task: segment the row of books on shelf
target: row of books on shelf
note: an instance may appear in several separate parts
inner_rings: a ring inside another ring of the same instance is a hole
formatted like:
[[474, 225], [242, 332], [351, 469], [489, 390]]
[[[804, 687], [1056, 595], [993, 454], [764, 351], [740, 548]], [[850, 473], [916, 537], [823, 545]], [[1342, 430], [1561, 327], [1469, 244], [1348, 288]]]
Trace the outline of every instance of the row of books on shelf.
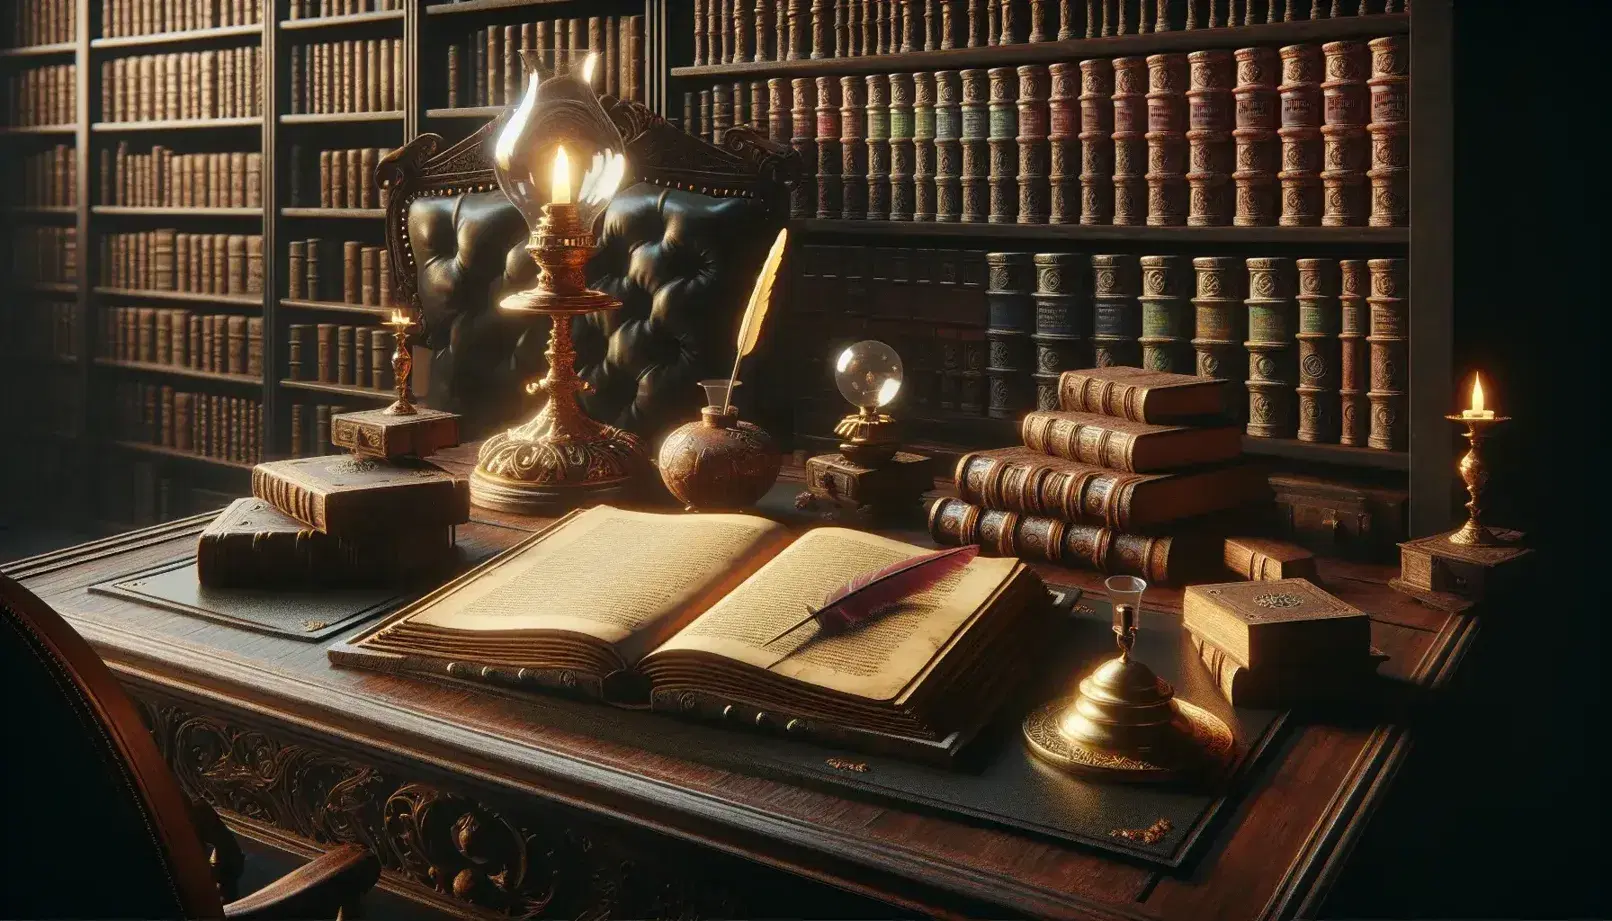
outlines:
[[141, 207], [217, 208], [262, 206], [262, 154], [258, 152], [225, 152], [177, 153], [170, 148], [155, 144], [145, 153], [132, 152], [129, 142], [119, 142], [115, 149], [103, 149], [100, 154], [100, 202], [107, 205]]
[[41, 283], [52, 284], [77, 282], [77, 233], [75, 227], [40, 226], [36, 227], [13, 227], [10, 235], [11, 249], [10, 268], [12, 281], [23, 285]]
[[[390, 306], [396, 303], [396, 294], [385, 248], [356, 241], [311, 239], [289, 241], [288, 248], [287, 297], [294, 299], [337, 301], [351, 305]], [[322, 267], [334, 264], [334, 255], [339, 252], [341, 273], [326, 273]]]
[[395, 345], [394, 334], [386, 328], [330, 324], [291, 324], [288, 328], [288, 379], [354, 386], [386, 391], [395, 386], [391, 361]]
[[37, 301], [13, 303], [11, 310], [11, 322], [6, 350], [33, 356], [47, 356], [63, 359], [70, 359], [77, 355], [76, 306], [73, 302]]
[[258, 376], [262, 369], [264, 323], [261, 317], [195, 314], [187, 310], [144, 307], [104, 307], [101, 313], [101, 354], [109, 359], [159, 365], [209, 372]]
[[253, 117], [262, 115], [262, 50], [257, 45], [232, 48], [114, 58], [101, 64], [101, 116], [104, 121], [117, 122]]
[[557, 61], [570, 62], [572, 53], [590, 50], [602, 54], [595, 77], [596, 89], [612, 96], [643, 102], [644, 16], [599, 16], [555, 19], [484, 28], [471, 33], [465, 41], [450, 43], [446, 48], [447, 107], [509, 105], [519, 100], [524, 88], [522, 50], [540, 50], [546, 66], [553, 67]]
[[29, 47], [70, 42], [76, 39], [76, 0], [30, 0], [10, 4], [4, 23], [4, 32], [0, 47]]
[[29, 207], [62, 207], [76, 205], [77, 166], [74, 146], [59, 144], [30, 153], [17, 155], [13, 162], [21, 166], [5, 179], [8, 187], [7, 204]]
[[145, 527], [220, 509], [229, 504], [237, 495], [239, 488], [208, 488], [156, 460], [132, 456], [105, 467], [97, 475], [96, 516], [118, 530]]
[[1232, 0], [1065, 0], [1056, 4], [1045, 0], [877, 0], [694, 0], [694, 65], [853, 57], [1030, 43], [1357, 16], [1404, 11], [1405, 0], [1270, 0], [1266, 3]]
[[322, 456], [332, 453], [330, 435], [331, 416], [349, 410], [341, 405], [305, 403], [294, 403], [290, 408], [289, 457]]
[[18, 70], [5, 76], [5, 125], [16, 127], [34, 127], [73, 124], [76, 120], [76, 64], [67, 63], [41, 66]]
[[288, 0], [287, 14], [289, 19], [306, 19], [359, 14], [403, 9], [404, 0]]
[[396, 112], [402, 110], [407, 81], [405, 74], [406, 61], [401, 37], [400, 38], [354, 39], [292, 46], [290, 52], [290, 114], [304, 114]]
[[239, 464], [252, 464], [261, 461], [262, 406], [259, 401], [247, 398], [179, 390], [171, 386], [120, 380], [113, 389], [112, 417], [109, 429], [117, 440], [146, 444]]
[[745, 123], [796, 149], [814, 180], [797, 184], [792, 210], [795, 217], [914, 221], [1179, 226], [1400, 226], [1408, 223], [1409, 57], [1402, 35], [1370, 40], [1191, 52], [971, 70], [785, 79], [724, 84], [684, 96], [685, 128], [718, 142], [730, 127]]
[[[921, 412], [934, 409], [1006, 419], [1057, 406], [1059, 374], [1084, 367], [1129, 366], [1227, 380], [1234, 415], [1249, 435], [1399, 450], [1406, 444], [1408, 278], [1406, 260], [1055, 253], [1011, 253], [809, 245], [802, 248], [794, 321], [803, 336], [828, 328], [834, 341], [889, 337], [912, 363], [906, 398]], [[838, 317], [825, 313], [823, 305], [846, 305]], [[809, 379], [828, 377], [808, 369]]]
[[100, 283], [110, 287], [225, 295], [245, 295], [262, 293], [263, 287], [263, 236], [258, 234], [188, 233], [169, 228], [144, 231], [103, 234], [100, 239]]
[[[321, 150], [311, 156], [302, 145], [292, 145], [290, 149], [291, 165], [289, 199], [294, 206], [312, 206], [315, 202], [322, 208], [385, 208], [389, 200], [389, 190], [378, 186], [375, 181], [376, 164], [390, 151], [386, 148], [360, 148]], [[310, 178], [318, 183], [316, 189], [308, 188]]]
[[249, 25], [262, 22], [265, 0], [101, 0], [101, 19], [103, 36], [114, 37], [180, 32], [219, 27]]

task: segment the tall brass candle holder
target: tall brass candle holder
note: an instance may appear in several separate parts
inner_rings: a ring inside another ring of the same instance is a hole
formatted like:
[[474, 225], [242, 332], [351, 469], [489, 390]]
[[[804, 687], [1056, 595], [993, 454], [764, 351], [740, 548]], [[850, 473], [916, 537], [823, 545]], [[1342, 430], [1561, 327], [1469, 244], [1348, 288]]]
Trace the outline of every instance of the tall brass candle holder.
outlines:
[[417, 409], [413, 403], [410, 381], [412, 369], [412, 350], [409, 338], [415, 327], [414, 321], [395, 309], [389, 318], [381, 324], [392, 329], [395, 344], [392, 361], [397, 399], [382, 411], [388, 415], [416, 415]]
[[1030, 752], [1042, 760], [1064, 770], [1099, 779], [1121, 781], [1166, 781], [1207, 774], [1229, 763], [1236, 753], [1235, 734], [1223, 720], [1206, 710], [1174, 697], [1174, 688], [1132, 655], [1138, 628], [1140, 601], [1147, 582], [1131, 576], [1114, 576], [1104, 582], [1115, 611], [1113, 630], [1120, 655], [1102, 664], [1080, 682], [1077, 696], [1054, 700], [1029, 713], [1021, 729]]
[[384, 409], [335, 414], [331, 421], [331, 441], [335, 447], [347, 449], [360, 456], [391, 460], [407, 456], [424, 457], [459, 443], [458, 415], [415, 405], [411, 384], [413, 362], [411, 337], [420, 328], [415, 320], [400, 310], [394, 310], [382, 324], [393, 331], [395, 347], [392, 358], [396, 399]]

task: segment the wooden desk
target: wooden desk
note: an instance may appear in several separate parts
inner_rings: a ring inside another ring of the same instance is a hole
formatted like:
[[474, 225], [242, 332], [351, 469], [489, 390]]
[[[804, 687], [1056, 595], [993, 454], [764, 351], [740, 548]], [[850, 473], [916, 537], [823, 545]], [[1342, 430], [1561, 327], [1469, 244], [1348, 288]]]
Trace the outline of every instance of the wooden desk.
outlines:
[[[1254, 788], [1210, 835], [1203, 856], [1175, 873], [1020, 834], [733, 773], [530, 723], [516, 698], [330, 665], [323, 644], [269, 636], [87, 593], [87, 586], [185, 553], [210, 516], [200, 516], [17, 562], [5, 570], [61, 611], [127, 681], [186, 788], [213, 801], [244, 834], [305, 854], [347, 840], [365, 844], [382, 856], [385, 888], [461, 913], [493, 916], [836, 915], [1029, 915], [1068, 918], [1282, 918], [1313, 915], [1411, 744], [1406, 720], [1353, 726], [1307, 725], [1286, 730], [1258, 770]], [[1414, 689], [1436, 690], [1448, 680], [1476, 635], [1477, 620], [1424, 608], [1387, 588], [1388, 568], [1323, 561], [1326, 587], [1373, 615], [1372, 642], [1391, 656], [1382, 671]], [[510, 544], [542, 523], [478, 510], [464, 532]], [[1180, 592], [1150, 591], [1150, 605], [1179, 612]], [[1095, 586], [1090, 574], [1051, 570], [1053, 581]]]

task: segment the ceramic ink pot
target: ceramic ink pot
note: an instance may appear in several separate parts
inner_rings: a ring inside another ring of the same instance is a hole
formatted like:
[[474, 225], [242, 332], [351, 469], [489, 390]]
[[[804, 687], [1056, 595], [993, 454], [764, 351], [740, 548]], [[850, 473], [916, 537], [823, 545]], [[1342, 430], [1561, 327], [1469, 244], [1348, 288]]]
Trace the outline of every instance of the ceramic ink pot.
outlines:
[[722, 398], [717, 399], [712, 387], [705, 383], [710, 404], [702, 410], [701, 419], [679, 427], [666, 438], [659, 451], [658, 464], [662, 478], [669, 491], [690, 511], [734, 510], [751, 506], [767, 492], [779, 476], [782, 458], [769, 434], [758, 426], [739, 420], [736, 407], [724, 408], [727, 380], [719, 381]]

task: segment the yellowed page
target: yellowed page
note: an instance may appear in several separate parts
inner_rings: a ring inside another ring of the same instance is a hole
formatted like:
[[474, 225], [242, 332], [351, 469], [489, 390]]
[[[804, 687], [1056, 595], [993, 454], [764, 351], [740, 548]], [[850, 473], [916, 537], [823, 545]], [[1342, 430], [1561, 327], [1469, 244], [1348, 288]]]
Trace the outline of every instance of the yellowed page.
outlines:
[[656, 651], [688, 650], [715, 654], [847, 694], [883, 701], [895, 699], [1012, 573], [1016, 560], [976, 558], [967, 568], [867, 624], [835, 636], [815, 638], [816, 624], [808, 625], [767, 647], [762, 644], [815, 607], [837, 586], [854, 576], [924, 552], [922, 548], [869, 534], [837, 528], [821, 528], [807, 533]]
[[525, 549], [501, 558], [456, 591], [432, 599], [405, 618], [411, 628], [460, 632], [567, 631], [593, 636], [615, 647], [626, 663], [635, 662], [713, 600], [738, 571], [748, 573], [787, 539], [787, 531], [779, 524], [755, 516], [658, 514], [599, 507], [581, 513], [561, 529]]

